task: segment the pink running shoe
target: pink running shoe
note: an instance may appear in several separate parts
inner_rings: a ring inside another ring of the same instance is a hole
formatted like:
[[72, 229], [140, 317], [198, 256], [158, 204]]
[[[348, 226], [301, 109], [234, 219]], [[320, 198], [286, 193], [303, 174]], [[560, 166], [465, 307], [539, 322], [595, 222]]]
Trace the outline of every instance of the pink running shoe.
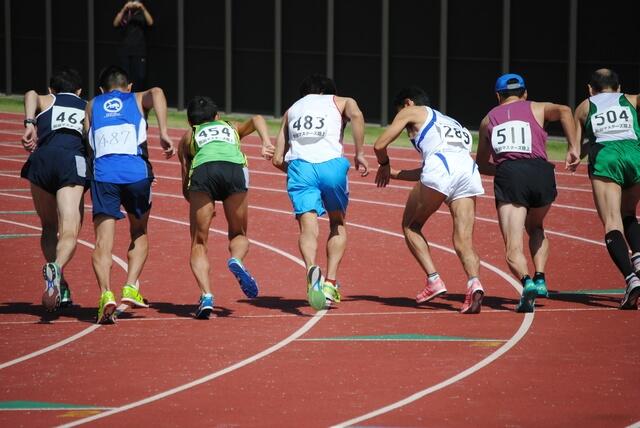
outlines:
[[480, 282], [477, 278], [474, 278], [470, 286], [468, 286], [463, 305], [460, 312], [463, 314], [476, 314], [481, 312], [481, 305], [484, 295], [484, 291]]
[[438, 296], [447, 292], [445, 285], [441, 278], [436, 279], [438, 280], [433, 281], [428, 279], [425, 287], [416, 297], [416, 302], [419, 303], [427, 302], [437, 297]]

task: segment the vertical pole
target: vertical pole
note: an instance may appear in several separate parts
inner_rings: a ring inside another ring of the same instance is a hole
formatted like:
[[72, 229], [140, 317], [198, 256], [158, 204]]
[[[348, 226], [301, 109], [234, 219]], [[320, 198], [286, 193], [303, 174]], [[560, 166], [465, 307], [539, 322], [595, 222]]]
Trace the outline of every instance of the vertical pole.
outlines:
[[185, 91], [185, 67], [184, 69], [185, 57], [184, 22], [184, 0], [178, 0], [177, 3], [177, 77], [177, 90], [178, 94], [177, 101], [177, 110], [180, 111], [184, 109]]
[[440, 51], [439, 74], [440, 83], [439, 92], [439, 110], [444, 113], [446, 113], [447, 95], [447, 47], [448, 25], [448, 0], [441, 0], [440, 3], [441, 8], [440, 19]]
[[382, 18], [381, 60], [381, 117], [380, 122], [381, 126], [386, 126], [388, 122], [389, 85], [389, 4], [389, 0], [382, 0]]
[[502, 28], [502, 59], [501, 70], [503, 74], [509, 72], [510, 64], [510, 31], [511, 9], [511, 0], [503, 0]]
[[334, 13], [335, 7], [334, 0], [327, 0], [327, 29], [326, 52], [326, 74], [328, 78], [333, 78], [334, 72]]
[[275, 0], [275, 12], [274, 23], [275, 27], [274, 36], [274, 112], [274, 117], [279, 117], [282, 113], [282, 0]]
[[88, 69], [87, 88], [86, 92], [89, 99], [94, 97], [95, 91], [95, 17], [94, 0], [88, 0], [87, 5], [87, 51]]
[[225, 111], [230, 114], [232, 110], [232, 0], [225, 0]]
[[11, 40], [11, 0], [4, 0], [4, 9], [5, 45], [5, 91], [7, 95], [12, 93], [12, 54], [11, 49], [12, 45]]
[[573, 109], [575, 108], [576, 94], [576, 77], [577, 55], [577, 26], [578, 4], [578, 0], [571, 0], [570, 5], [569, 37], [569, 42], [568, 75], [568, 91], [567, 95], [568, 99], [568, 105]]
[[48, 87], [49, 82], [52, 72], [52, 7], [51, 0], [45, 0], [45, 45], [46, 67], [46, 81], [45, 88]]

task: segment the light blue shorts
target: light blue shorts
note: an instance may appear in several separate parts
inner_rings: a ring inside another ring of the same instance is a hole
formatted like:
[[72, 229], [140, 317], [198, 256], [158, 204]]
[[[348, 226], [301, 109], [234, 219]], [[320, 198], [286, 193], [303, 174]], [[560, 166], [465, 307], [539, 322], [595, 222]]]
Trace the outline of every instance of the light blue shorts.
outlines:
[[348, 204], [349, 189], [347, 174], [351, 163], [343, 157], [320, 163], [311, 163], [298, 159], [291, 161], [288, 166], [287, 181], [287, 189], [296, 216], [312, 211], [316, 212], [320, 217], [327, 211], [340, 211], [345, 214]]

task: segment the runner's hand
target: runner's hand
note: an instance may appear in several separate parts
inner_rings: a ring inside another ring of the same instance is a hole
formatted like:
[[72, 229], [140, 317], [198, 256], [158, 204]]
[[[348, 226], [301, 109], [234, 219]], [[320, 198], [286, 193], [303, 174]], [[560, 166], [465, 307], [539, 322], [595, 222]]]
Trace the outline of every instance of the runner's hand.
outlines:
[[355, 168], [358, 172], [360, 169], [361, 165], [363, 169], [360, 176], [364, 177], [369, 174], [369, 166], [365, 156], [364, 153], [359, 153], [355, 155], [354, 160]]
[[580, 158], [580, 154], [575, 152], [571, 150], [570, 149], [567, 153], [565, 161], [565, 169], [566, 169], [572, 172], [575, 172], [581, 160]]
[[36, 147], [37, 137], [36, 127], [32, 124], [27, 124], [25, 131], [22, 137], [21, 142], [26, 151], [33, 152]]
[[390, 164], [386, 163], [388, 164], [379, 167], [377, 172], [375, 182], [376, 180], [377, 187], [386, 187], [389, 183], [391, 176], [391, 169]]
[[171, 138], [168, 134], [165, 133], [160, 135], [160, 142], [162, 148], [163, 148], [165, 159], [169, 159], [175, 155], [176, 154], [176, 150], [174, 146], [173, 142]]
[[275, 150], [275, 146], [268, 140], [264, 141], [262, 145], [261, 152], [261, 156], [266, 160], [271, 160], [273, 157]]

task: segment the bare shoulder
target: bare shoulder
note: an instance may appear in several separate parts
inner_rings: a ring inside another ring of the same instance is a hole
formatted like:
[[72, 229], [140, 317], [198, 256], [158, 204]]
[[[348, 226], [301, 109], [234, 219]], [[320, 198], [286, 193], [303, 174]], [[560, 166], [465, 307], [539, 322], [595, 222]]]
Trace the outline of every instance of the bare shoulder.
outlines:
[[639, 107], [638, 103], [638, 99], [639, 95], [625, 94], [625, 96], [630, 103], [637, 109]]

